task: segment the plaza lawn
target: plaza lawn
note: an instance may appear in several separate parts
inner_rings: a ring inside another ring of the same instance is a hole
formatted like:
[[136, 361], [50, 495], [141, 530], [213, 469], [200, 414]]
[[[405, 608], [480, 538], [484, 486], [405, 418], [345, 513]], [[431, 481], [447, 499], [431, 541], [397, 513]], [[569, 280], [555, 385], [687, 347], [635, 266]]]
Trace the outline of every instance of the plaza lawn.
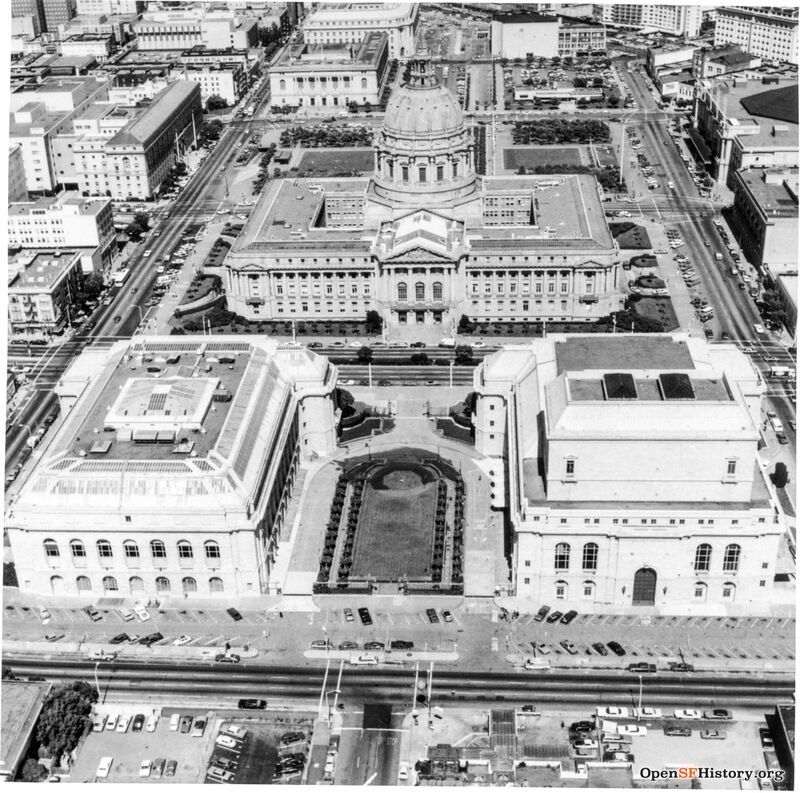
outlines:
[[633, 310], [640, 316], [645, 317], [653, 321], [660, 323], [664, 332], [668, 332], [679, 328], [679, 322], [674, 309], [671, 298], [667, 297], [642, 297], [641, 299], [632, 303]]
[[309, 174], [313, 173], [319, 176], [334, 176], [338, 174], [349, 174], [353, 172], [364, 173], [371, 173], [374, 169], [374, 154], [372, 149], [328, 149], [326, 150], [312, 150], [304, 152], [298, 169], [301, 174]]
[[651, 249], [652, 245], [647, 232], [644, 228], [629, 222], [625, 223], [609, 223], [609, 228], [621, 249]]
[[585, 164], [579, 147], [539, 146], [534, 147], [520, 147], [508, 148], [504, 150], [504, 168], [515, 171], [520, 167], [533, 168], [541, 166], [569, 165], [578, 166]]
[[365, 488], [358, 526], [351, 577], [357, 579], [369, 576], [382, 580], [389, 580], [407, 577], [411, 579], [430, 578], [431, 553], [434, 530], [434, 515], [436, 507], [436, 482], [431, 482], [407, 489], [374, 489], [370, 481]]

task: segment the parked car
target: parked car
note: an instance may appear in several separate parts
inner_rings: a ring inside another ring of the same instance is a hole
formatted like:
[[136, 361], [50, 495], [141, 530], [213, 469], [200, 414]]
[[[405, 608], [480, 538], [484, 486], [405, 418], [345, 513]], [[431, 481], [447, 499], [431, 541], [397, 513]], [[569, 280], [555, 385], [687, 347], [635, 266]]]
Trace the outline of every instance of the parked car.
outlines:
[[329, 650], [331, 646], [330, 640], [315, 640], [310, 643], [310, 649], [315, 650]]
[[92, 721], [92, 731], [97, 732], [101, 732], [104, 730], [106, 721], [106, 714], [94, 714]]
[[639, 719], [658, 719], [662, 718], [662, 713], [661, 709], [652, 707], [643, 707], [640, 709], [636, 709], [635, 714]]
[[566, 625], [568, 625], [577, 618], [578, 614], [576, 610], [570, 610], [561, 618], [560, 623]]
[[563, 613], [559, 611], [554, 611], [547, 617], [546, 622], [551, 624], [559, 621], [563, 617]]
[[441, 613], [443, 619], [445, 623], [450, 623], [454, 621], [453, 614], [448, 610], [443, 610]]
[[586, 738], [580, 738], [572, 742], [573, 747], [577, 749], [592, 749], [596, 750], [598, 746], [597, 742], [594, 740]]
[[215, 661], [222, 663], [230, 663], [232, 664], [240, 662], [240, 656], [237, 654], [228, 652], [215, 655]]
[[762, 747], [766, 749], [770, 749], [774, 748], [774, 741], [772, 737], [771, 732], [768, 727], [760, 727], [759, 730], [759, 734]]
[[202, 718], [197, 718], [194, 722], [193, 728], [191, 733], [192, 737], [202, 737], [204, 733], [206, 725], [206, 720]]
[[258, 710], [266, 709], [267, 705], [267, 701], [263, 699], [240, 699], [238, 702], [238, 708], [243, 709], [260, 709]]
[[583, 734], [593, 732], [595, 729], [595, 724], [591, 721], [584, 720], [582, 721], [574, 722], [569, 727], [570, 733]]
[[181, 717], [179, 727], [179, 732], [183, 734], [188, 734], [191, 730], [193, 722], [193, 717], [190, 715], [186, 715]]
[[704, 730], [700, 732], [700, 738], [706, 740], [723, 740], [727, 737], [725, 731], [715, 730]]
[[248, 731], [241, 725], [227, 724], [221, 729], [220, 733], [223, 734], [228, 735], [242, 741], [247, 737]]
[[674, 717], [683, 720], [697, 720], [702, 719], [702, 712], [696, 709], [678, 709], [674, 711]]
[[721, 709], [705, 710], [702, 717], [707, 720], [733, 720], [733, 715], [731, 711], [726, 709]]
[[599, 706], [596, 709], [597, 716], [601, 718], [612, 719], [621, 719], [628, 718], [629, 712], [626, 707], [608, 706], [603, 707]]
[[550, 607], [546, 605], [540, 608], [537, 613], [534, 617], [534, 622], [542, 622], [547, 616], [550, 611]]
[[350, 608], [345, 608], [344, 611], [345, 620], [349, 623], [354, 622], [354, 618], [355, 619], [353, 610]]
[[339, 644], [338, 649], [341, 651], [358, 650], [358, 643], [351, 641], [344, 641]]
[[81, 610], [94, 622], [101, 620], [102, 616], [98, 610], [91, 606], [86, 606]]
[[591, 646], [599, 655], [604, 656], [608, 656], [608, 650], [605, 645], [600, 642], [594, 642]]
[[288, 732], [283, 734], [279, 740], [279, 744], [282, 746], [286, 746], [306, 740], [306, 735], [302, 732]]
[[106, 721], [105, 727], [106, 731], [115, 731], [120, 718], [119, 714], [109, 714]]
[[433, 624], [439, 623], [439, 618], [435, 608], [427, 608], [426, 611], [426, 615], [430, 623]]
[[173, 646], [183, 646], [188, 644], [192, 641], [192, 637], [188, 635], [183, 635], [173, 641]]
[[572, 655], [579, 653], [575, 646], [572, 642], [567, 640], [562, 640], [564, 641], [559, 642], [566, 652]]
[[636, 662], [638, 663], [629, 664], [627, 668], [628, 672], [639, 673], [653, 673], [657, 672], [657, 668], [655, 664], [644, 662]]
[[170, 718], [169, 729], [171, 731], [178, 731], [179, 726], [181, 719], [180, 713], [173, 713]]
[[378, 650], [384, 650], [385, 646], [384, 643], [377, 641], [364, 642], [364, 649], [373, 651]]
[[620, 657], [625, 655], [626, 653], [625, 649], [616, 641], [612, 641], [607, 643], [607, 645], [616, 655]]
[[150, 776], [154, 778], [160, 778], [162, 777], [166, 761], [164, 758], [158, 758], [153, 761], [151, 769]]
[[135, 613], [142, 622], [147, 621], [151, 618], [149, 613], [145, 607], [141, 605], [134, 606]]
[[151, 714], [147, 720], [146, 724], [146, 728], [145, 728], [147, 732], [154, 732], [156, 728], [159, 718], [157, 714]]
[[130, 724], [132, 719], [130, 715], [121, 715], [117, 724], [116, 732], [121, 733], [126, 733]]
[[177, 761], [173, 759], [167, 761], [164, 774], [165, 777], [171, 777], [175, 775], [177, 767]]
[[666, 736], [685, 737], [689, 737], [693, 734], [691, 728], [672, 723], [665, 723], [663, 730]]
[[132, 732], [141, 732], [145, 723], [145, 718], [144, 714], [136, 714], [133, 720], [132, 727], [131, 726]]
[[414, 643], [409, 641], [403, 640], [393, 640], [390, 644], [390, 648], [393, 650], [410, 650], [414, 648]]
[[623, 725], [618, 725], [617, 728], [618, 734], [623, 735], [639, 736], [642, 737], [647, 735], [647, 729], [645, 726], [633, 724], [625, 724]]
[[236, 622], [241, 621], [243, 618], [239, 611], [235, 608], [231, 607], [226, 609], [226, 611], [231, 618]]
[[371, 625], [373, 622], [369, 611], [366, 607], [358, 608], [358, 614], [361, 621], [363, 625]]
[[239, 743], [237, 740], [230, 736], [225, 735], [221, 735], [216, 738], [216, 744], [224, 748], [231, 749], [238, 749]]

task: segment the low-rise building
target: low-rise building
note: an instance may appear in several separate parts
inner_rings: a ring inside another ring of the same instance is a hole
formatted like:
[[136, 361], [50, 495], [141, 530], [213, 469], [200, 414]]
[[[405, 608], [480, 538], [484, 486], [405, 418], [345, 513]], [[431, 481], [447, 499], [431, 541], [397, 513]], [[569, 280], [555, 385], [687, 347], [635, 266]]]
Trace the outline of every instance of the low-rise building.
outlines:
[[697, 87], [695, 106], [695, 126], [690, 132], [690, 141], [694, 146], [698, 158], [719, 183], [733, 189], [733, 176], [742, 168], [789, 167], [796, 165], [798, 154], [797, 80], [774, 79], [772, 88], [758, 80], [748, 80], [732, 76], [700, 81]]
[[160, 93], [149, 106], [143, 109], [113, 137], [86, 136], [75, 142], [73, 146], [80, 190], [88, 195], [105, 195], [117, 199], [139, 198], [148, 199], [157, 193], [164, 178], [176, 160], [190, 144], [194, 142], [202, 124], [200, 86], [189, 81], [177, 81]]
[[4, 781], [16, 780], [22, 768], [34, 735], [37, 722], [47, 695], [53, 684], [45, 681], [11, 680], [3, 679], [0, 695], [0, 730], [2, 737], [0, 744], [0, 778]]
[[798, 274], [796, 270], [795, 272], [784, 272], [779, 275], [776, 280], [776, 288], [783, 298], [786, 316], [785, 327], [793, 339], [797, 339], [798, 321], [798, 311], [797, 307], [798, 293]]
[[76, 193], [66, 192], [54, 197], [44, 197], [32, 202], [10, 204], [8, 208], [8, 246], [23, 248], [74, 247], [97, 248], [96, 260], [101, 268], [110, 265], [114, 253], [115, 235], [111, 200], [107, 198], [85, 198]]
[[366, 34], [360, 44], [309, 44], [302, 38], [286, 47], [269, 71], [271, 98], [272, 105], [293, 107], [310, 106], [346, 107], [350, 103], [378, 105], [385, 87], [388, 74], [389, 55], [388, 36], [385, 32], [372, 32]]
[[764, 381], [748, 357], [732, 344], [713, 344], [685, 335], [587, 336], [558, 334], [508, 347], [486, 358], [475, 374], [476, 403], [474, 417], [476, 449], [489, 457], [492, 504], [507, 508], [514, 532], [513, 591], [519, 598], [584, 611], [614, 607], [668, 608], [671, 613], [725, 613], [725, 607], [769, 610], [778, 548], [785, 528], [778, 522], [758, 453]]
[[242, 598], [276, 591], [271, 574], [297, 472], [316, 456], [329, 454], [336, 448], [334, 393], [337, 371], [326, 359], [306, 349], [260, 337], [224, 336], [186, 338], [178, 342], [170, 336], [121, 340], [109, 348], [87, 348], [63, 375], [57, 388], [63, 420], [50, 438], [45, 437], [40, 457], [5, 520], [22, 591], [76, 597], [110, 595], [143, 598]]
[[232, 106], [238, 103], [242, 96], [246, 94], [248, 86], [248, 78], [247, 71], [241, 63], [222, 63], [218, 62], [212, 65], [185, 65], [175, 72], [178, 78], [196, 83], [200, 86], [202, 103], [205, 104], [211, 96], [219, 96]]
[[62, 56], [70, 57], [89, 56], [96, 58], [99, 63], [103, 63], [111, 54], [114, 48], [114, 38], [110, 35], [102, 35], [87, 33], [80, 33], [61, 39], [58, 45]]
[[393, 59], [406, 58], [414, 56], [416, 31], [419, 20], [419, 3], [364, 3], [354, 2], [332, 3], [323, 2], [313, 8], [303, 21], [303, 32], [305, 40], [309, 45], [356, 44], [361, 42], [367, 32], [386, 32], [389, 38], [389, 57]]
[[538, 57], [579, 57], [606, 51], [606, 35], [604, 25], [587, 20], [579, 20], [531, 11], [503, 11], [493, 14], [491, 28], [492, 55], [505, 58], [525, 58], [532, 54]]
[[693, 72], [696, 77], [703, 79], [717, 77], [722, 75], [759, 68], [762, 63], [762, 58], [751, 54], [743, 50], [739, 45], [730, 44], [711, 48], [705, 47], [696, 48], [693, 58]]
[[[58, 249], [54, 250], [29, 250], [20, 269], [12, 273], [8, 282], [8, 311], [10, 334], [38, 337], [47, 337], [62, 330], [69, 323], [74, 297], [82, 286], [83, 278], [80, 252], [73, 249]], [[17, 257], [18, 263], [22, 262], [21, 257]]]
[[739, 170], [734, 176], [734, 209], [737, 221], [732, 227], [748, 260], [774, 277], [783, 272], [798, 270], [798, 168], [757, 169]]
[[606, 53], [606, 30], [603, 25], [586, 20], [580, 21], [571, 19], [567, 17], [559, 17], [558, 44], [558, 56], [563, 57], [580, 57]]
[[717, 9], [714, 33], [714, 45], [733, 43], [740, 45], [745, 51], [770, 61], [787, 62], [797, 64], [800, 51], [798, 39], [798, 17], [800, 13], [795, 5], [784, 6], [724, 6]]
[[26, 201], [28, 197], [24, 167], [22, 155], [22, 150], [20, 144], [12, 144], [9, 148], [8, 181], [8, 202]]
[[134, 25], [138, 50], [185, 50], [200, 45], [215, 49], [246, 49], [258, 45], [258, 25], [254, 18], [236, 15], [234, 7], [224, 10], [214, 10], [203, 3], [165, 10], [147, 10]]
[[146, 0], [77, 0], [77, 15], [137, 15], [143, 12], [147, 5]]

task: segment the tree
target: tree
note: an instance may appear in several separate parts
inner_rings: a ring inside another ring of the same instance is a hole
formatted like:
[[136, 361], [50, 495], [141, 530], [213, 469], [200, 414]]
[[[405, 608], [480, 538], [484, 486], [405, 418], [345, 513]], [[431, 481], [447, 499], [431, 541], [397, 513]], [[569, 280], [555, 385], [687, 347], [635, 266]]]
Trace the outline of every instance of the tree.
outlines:
[[48, 777], [48, 770], [43, 766], [34, 758], [27, 758], [20, 772], [20, 781], [25, 782], [41, 782]]
[[206, 103], [206, 108], [208, 112], [212, 112], [223, 109], [228, 107], [228, 102], [222, 97], [216, 94], [212, 94], [208, 99]]
[[16, 676], [11, 668], [4, 665], [2, 667], [2, 680], [15, 680]]
[[146, 233], [150, 228], [148, 215], [144, 212], [136, 212], [133, 217], [133, 222], [137, 223]]
[[375, 310], [369, 310], [366, 315], [366, 320], [365, 324], [367, 333], [381, 333], [383, 328], [383, 319], [379, 312]]
[[93, 273], [84, 278], [81, 290], [76, 296], [75, 303], [83, 303], [97, 299], [104, 289], [103, 277], [96, 273]]
[[411, 355], [410, 362], [414, 365], [427, 365], [431, 362], [429, 356], [425, 353], [416, 353]]
[[371, 362], [373, 357], [373, 352], [371, 348], [367, 346], [362, 346], [358, 351], [357, 356], [359, 363], [363, 365], [367, 364]]
[[178, 161], [173, 167], [173, 172], [175, 176], [181, 177], [187, 175], [188, 169], [184, 161]]
[[462, 365], [467, 364], [473, 360], [473, 354], [472, 347], [468, 345], [461, 345], [456, 348], [455, 353], [455, 360], [457, 364]]
[[464, 333], [472, 333], [475, 328], [475, 323], [472, 322], [466, 314], [462, 314], [459, 321], [458, 326], [458, 332], [463, 334]]
[[365, 101], [363, 107], [365, 113], [370, 113], [372, 109], [372, 105], [369, 101]]
[[145, 231], [139, 224], [132, 220], [125, 229], [125, 233], [132, 242], [139, 242]]
[[771, 476], [772, 481], [774, 486], [779, 489], [785, 487], [789, 480], [787, 468], [785, 463], [779, 462], [775, 465], [775, 470]]
[[76, 681], [55, 687], [45, 699], [37, 725], [37, 740], [48, 756], [57, 759], [74, 749], [84, 734], [91, 726], [91, 715], [92, 707], [98, 698], [97, 690], [84, 681]]

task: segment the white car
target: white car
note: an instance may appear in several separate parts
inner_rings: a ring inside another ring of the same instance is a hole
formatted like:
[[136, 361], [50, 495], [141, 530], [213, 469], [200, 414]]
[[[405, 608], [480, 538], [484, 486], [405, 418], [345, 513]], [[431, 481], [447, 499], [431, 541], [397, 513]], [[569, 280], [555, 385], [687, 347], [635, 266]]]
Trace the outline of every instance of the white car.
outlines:
[[147, 621], [151, 619], [149, 612], [141, 605], [137, 605], [134, 609], [136, 614], [142, 622]]
[[183, 646], [190, 643], [192, 641], [192, 637], [188, 635], [183, 635], [173, 641], [173, 646]]
[[119, 714], [110, 714], [106, 721], [105, 729], [108, 731], [113, 731], [116, 729], [119, 718]]
[[224, 726], [221, 731], [222, 734], [228, 735], [241, 740], [245, 738], [247, 734], [247, 730], [243, 726], [230, 724]]
[[670, 180], [670, 181], [667, 182], [667, 185], [670, 190], [674, 190], [675, 189], [675, 185], [674, 182]]
[[139, 770], [139, 777], [149, 777], [152, 765], [150, 760], [143, 760], [140, 765]]
[[364, 346], [369, 346], [369, 345], [363, 342], [357, 341], [353, 341], [355, 342], [350, 342], [349, 345], [352, 348], [360, 348]]
[[146, 725], [146, 732], [154, 732], [156, 728], [159, 718], [157, 714], [152, 714], [148, 719]]
[[120, 718], [116, 728], [116, 732], [121, 733], [127, 732], [129, 726], [131, 721], [131, 715], [122, 715]]
[[695, 709], [678, 709], [674, 711], [674, 716], [676, 719], [689, 720], [698, 720], [702, 718], [702, 711]]
[[51, 614], [48, 609], [42, 606], [38, 606], [38, 611], [40, 618], [43, 624], [48, 624], [51, 618]]
[[662, 713], [661, 709], [657, 708], [648, 707], [644, 707], [636, 710], [637, 718], [652, 719], [658, 719], [662, 718]]
[[598, 746], [597, 742], [591, 739], [584, 738], [573, 741], [573, 746], [577, 749], [589, 749], [596, 750]]
[[106, 778], [109, 773], [113, 763], [113, 757], [102, 757], [98, 766], [96, 774], [97, 778]]
[[632, 217], [632, 213], [622, 210], [624, 211], [619, 211], [615, 214], [619, 217], [627, 218], [631, 218]]
[[150, 249], [146, 249], [143, 254], [143, 258], [149, 258], [152, 254], [152, 250]]
[[765, 333], [765, 329], [764, 326], [759, 323], [755, 323], [753, 326], [755, 332], [759, 334], [761, 334]]
[[95, 714], [93, 718], [92, 729], [95, 732], [102, 732], [105, 726], [106, 718], [105, 714]]
[[478, 349], [487, 347], [486, 346], [486, 344], [482, 341], [479, 340], [474, 342], [470, 345], [474, 348], [478, 348]]
[[629, 716], [628, 708], [611, 706], [601, 707], [597, 706], [596, 711], [597, 717], [611, 719], [628, 718]]
[[169, 728], [170, 731], [177, 731], [179, 727], [180, 719], [181, 718], [179, 713], [173, 713], [170, 719]]
[[618, 734], [622, 735], [641, 736], [647, 736], [647, 728], [643, 726], [634, 724], [626, 724], [624, 725], [618, 725], [617, 730]]
[[238, 749], [239, 745], [238, 741], [231, 737], [226, 735], [221, 735], [217, 737], [216, 742], [217, 745], [228, 749]]
[[405, 761], [402, 761], [399, 766], [398, 779], [400, 781], [407, 781], [409, 774], [409, 763]]

